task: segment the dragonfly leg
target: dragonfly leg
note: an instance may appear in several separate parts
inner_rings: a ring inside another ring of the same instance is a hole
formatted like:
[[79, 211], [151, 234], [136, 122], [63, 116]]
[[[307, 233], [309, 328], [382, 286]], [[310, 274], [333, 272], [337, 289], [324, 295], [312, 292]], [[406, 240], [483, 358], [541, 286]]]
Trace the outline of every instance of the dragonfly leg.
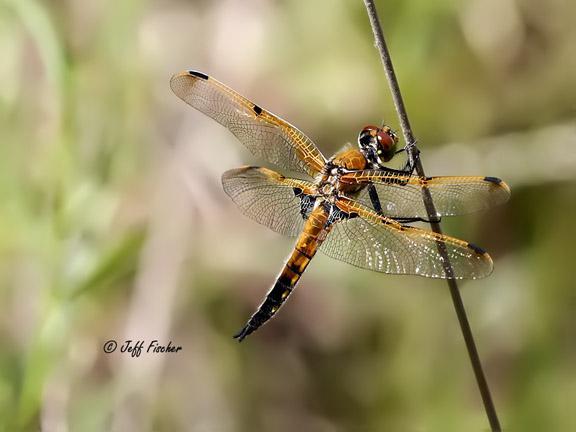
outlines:
[[432, 219], [427, 219], [418, 217], [396, 218], [391, 218], [397, 222], [404, 223], [422, 222], [429, 223], [438, 223], [441, 221], [441, 217], [437, 217]]
[[[374, 169], [377, 169], [378, 171], [393, 175], [402, 176], [400, 177], [410, 176], [412, 173], [410, 169], [406, 170], [404, 168], [402, 169], [395, 169], [387, 167], [382, 166], [378, 166]], [[403, 185], [407, 184], [407, 180], [400, 180], [395, 178], [394, 183], [399, 185]]]
[[374, 210], [380, 215], [382, 215], [382, 209], [378, 194], [374, 185], [369, 183], [368, 188], [369, 196], [373, 206]]
[[416, 141], [407, 145], [404, 149], [407, 153], [408, 158], [404, 167], [403, 170], [405, 173], [411, 176], [415, 169], [417, 161], [419, 158], [420, 151], [416, 146]]
[[[377, 214], [383, 215], [383, 211], [377, 191], [373, 184], [368, 184], [368, 191], [371, 202], [374, 209]], [[432, 219], [427, 219], [419, 217], [411, 217], [395, 218], [393, 217], [394, 220], [401, 223], [407, 223], [420, 222], [431, 223], [433, 222], [438, 223], [441, 221], [441, 217], [437, 217]]]
[[419, 158], [420, 151], [416, 146], [416, 142], [413, 142], [401, 149], [397, 150], [395, 154], [398, 154], [403, 152], [407, 152], [407, 160], [403, 168], [396, 170], [383, 167], [379, 168], [394, 173], [411, 176], [415, 170], [416, 162]]

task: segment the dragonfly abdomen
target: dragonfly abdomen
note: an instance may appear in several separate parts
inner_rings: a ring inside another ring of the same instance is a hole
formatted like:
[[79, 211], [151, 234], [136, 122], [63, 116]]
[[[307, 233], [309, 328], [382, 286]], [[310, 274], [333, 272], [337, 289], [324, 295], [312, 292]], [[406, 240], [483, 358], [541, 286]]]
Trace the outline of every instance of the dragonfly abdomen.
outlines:
[[305, 225], [303, 232], [299, 237], [292, 253], [285, 264], [275, 283], [258, 309], [251, 317], [243, 329], [234, 336], [238, 341], [242, 341], [245, 337], [252, 333], [275, 315], [278, 310], [286, 300], [293, 290], [325, 237], [328, 218], [328, 212], [324, 206], [318, 205], [311, 213]]

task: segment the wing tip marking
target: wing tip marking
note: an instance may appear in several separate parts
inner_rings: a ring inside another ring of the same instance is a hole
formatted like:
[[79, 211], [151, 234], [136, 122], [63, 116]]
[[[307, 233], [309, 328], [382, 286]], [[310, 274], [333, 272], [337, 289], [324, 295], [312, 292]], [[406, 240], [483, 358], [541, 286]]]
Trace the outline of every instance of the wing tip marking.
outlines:
[[260, 115], [262, 113], [263, 109], [257, 105], [254, 105], [253, 110], [257, 115]]
[[501, 188], [505, 193], [509, 195], [510, 193], [510, 187], [501, 179], [497, 177], [487, 176], [483, 178], [483, 180], [491, 183]]
[[478, 246], [472, 243], [467, 243], [467, 247], [472, 250], [479, 255], [487, 255], [487, 251]]
[[502, 183], [502, 179], [498, 178], [499, 177], [485, 176], [483, 180], [494, 184], [499, 185]]
[[194, 76], [201, 79], [206, 80], [210, 79], [209, 78], [209, 76], [201, 72], [192, 70], [189, 70], [187, 71], [188, 75]]

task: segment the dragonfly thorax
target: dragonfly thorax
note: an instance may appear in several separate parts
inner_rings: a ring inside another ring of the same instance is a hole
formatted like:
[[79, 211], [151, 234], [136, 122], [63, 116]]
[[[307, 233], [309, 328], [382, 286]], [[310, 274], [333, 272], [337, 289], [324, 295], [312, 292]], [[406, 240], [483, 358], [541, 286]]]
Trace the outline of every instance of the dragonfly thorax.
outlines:
[[318, 194], [328, 200], [331, 201], [335, 200], [338, 196], [340, 188], [340, 178], [343, 173], [343, 168], [335, 165], [329, 162], [324, 169], [322, 174], [318, 177], [317, 182], [317, 186]]
[[329, 183], [324, 183], [326, 184], [323, 184], [320, 190], [320, 193], [323, 195], [327, 196], [332, 195], [335, 190], [335, 188], [333, 184]]

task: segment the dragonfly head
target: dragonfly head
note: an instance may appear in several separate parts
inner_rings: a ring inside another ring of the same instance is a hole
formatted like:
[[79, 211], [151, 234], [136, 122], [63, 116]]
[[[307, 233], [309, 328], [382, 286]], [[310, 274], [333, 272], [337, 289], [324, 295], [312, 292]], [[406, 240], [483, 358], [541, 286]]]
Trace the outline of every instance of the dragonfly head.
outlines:
[[388, 126], [384, 125], [381, 127], [369, 125], [362, 129], [358, 137], [358, 142], [360, 149], [368, 161], [371, 163], [380, 165], [384, 162], [390, 161], [396, 153], [396, 147], [398, 140], [397, 136]]

